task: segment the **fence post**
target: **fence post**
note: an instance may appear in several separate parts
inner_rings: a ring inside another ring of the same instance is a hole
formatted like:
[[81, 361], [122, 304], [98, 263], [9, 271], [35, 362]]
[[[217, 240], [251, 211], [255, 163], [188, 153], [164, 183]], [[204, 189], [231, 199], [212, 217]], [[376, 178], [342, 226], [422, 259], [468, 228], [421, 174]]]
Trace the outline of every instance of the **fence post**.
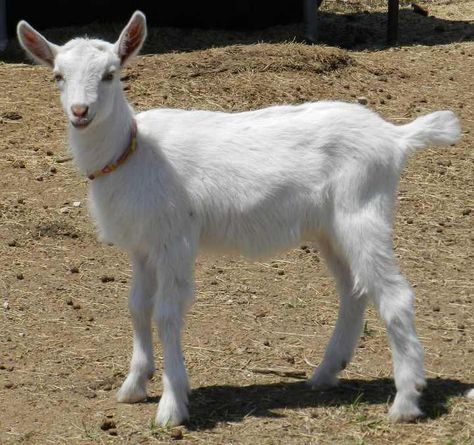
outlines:
[[398, 26], [399, 4], [399, 0], [388, 0], [388, 16], [387, 39], [387, 44], [390, 45], [397, 43], [398, 39]]

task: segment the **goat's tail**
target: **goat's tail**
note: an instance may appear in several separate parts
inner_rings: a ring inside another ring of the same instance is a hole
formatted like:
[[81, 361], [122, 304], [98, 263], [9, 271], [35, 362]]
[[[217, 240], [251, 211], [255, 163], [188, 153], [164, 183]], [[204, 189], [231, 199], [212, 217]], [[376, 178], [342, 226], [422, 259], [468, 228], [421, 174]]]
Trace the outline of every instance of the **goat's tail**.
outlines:
[[424, 148], [429, 145], [450, 145], [454, 144], [459, 140], [461, 132], [459, 121], [455, 114], [451, 111], [446, 110], [434, 112], [416, 119], [410, 123], [399, 127], [402, 132], [402, 136], [399, 142], [404, 151], [409, 152]]

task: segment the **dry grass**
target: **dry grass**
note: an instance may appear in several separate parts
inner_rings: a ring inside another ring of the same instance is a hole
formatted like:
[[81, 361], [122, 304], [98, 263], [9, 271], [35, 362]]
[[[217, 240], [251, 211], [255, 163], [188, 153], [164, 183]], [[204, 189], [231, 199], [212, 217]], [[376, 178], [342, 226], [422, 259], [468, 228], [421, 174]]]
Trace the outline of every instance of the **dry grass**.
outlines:
[[[474, 434], [473, 404], [460, 396], [473, 383], [472, 248], [474, 92], [473, 68], [474, 46], [465, 36], [465, 24], [474, 5], [473, 1], [437, 1], [429, 6], [448, 29], [426, 45], [411, 45], [391, 49], [350, 51], [324, 46], [269, 42], [293, 41], [291, 27], [277, 28], [261, 34], [265, 43], [247, 45], [243, 33], [152, 30], [152, 44], [164, 50], [181, 38], [180, 48], [200, 48], [216, 41], [215, 48], [143, 56], [124, 71], [124, 88], [138, 110], [160, 106], [230, 110], [250, 109], [274, 103], [292, 103], [329, 98], [352, 101], [362, 95], [385, 117], [399, 123], [435, 109], [451, 108], [461, 117], [464, 135], [457, 147], [420, 152], [411, 159], [401, 180], [394, 246], [402, 269], [417, 290], [417, 327], [426, 351], [428, 388], [422, 401], [428, 418], [411, 425], [391, 425], [384, 418], [394, 391], [384, 329], [371, 309], [367, 315], [367, 323], [353, 362], [344, 372], [342, 386], [335, 391], [309, 392], [300, 380], [284, 376], [285, 372], [308, 373], [319, 361], [335, 320], [337, 305], [333, 284], [312, 245], [299, 248], [268, 262], [250, 263], [237, 257], [200, 258], [196, 267], [197, 301], [188, 318], [184, 339], [186, 360], [192, 382], [191, 423], [184, 428], [182, 443], [237, 444], [470, 444]], [[56, 93], [46, 68], [14, 64], [0, 64], [0, 166], [1, 172], [0, 231], [1, 297], [10, 307], [1, 313], [0, 361], [0, 443], [59, 444], [114, 443], [171, 443], [171, 432], [156, 428], [151, 422], [160, 393], [159, 374], [151, 384], [149, 402], [130, 406], [116, 404], [113, 394], [125, 375], [131, 350], [130, 331], [125, 300], [131, 274], [126, 256], [114, 248], [98, 244], [86, 210], [86, 182], [77, 175], [65, 149], [64, 123]], [[349, 3], [352, 13], [363, 7], [383, 11], [383, 1]], [[423, 39], [433, 23], [404, 34], [405, 40]], [[107, 415], [116, 422], [116, 428], [105, 432], [99, 427]], [[333, 13], [345, 2], [326, 2], [324, 10]], [[367, 48], [378, 46], [376, 35], [368, 38]], [[262, 368], [279, 371], [262, 375]], [[420, 25], [423, 17], [411, 18]], [[160, 348], [155, 351], [159, 366]]]

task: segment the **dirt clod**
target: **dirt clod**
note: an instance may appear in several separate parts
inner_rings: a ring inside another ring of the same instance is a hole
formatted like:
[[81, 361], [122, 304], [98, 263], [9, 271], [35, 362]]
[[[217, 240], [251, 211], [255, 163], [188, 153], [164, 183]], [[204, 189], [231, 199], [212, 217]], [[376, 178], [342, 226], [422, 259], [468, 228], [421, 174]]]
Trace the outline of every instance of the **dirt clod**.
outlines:
[[180, 440], [184, 438], [183, 432], [181, 428], [172, 428], [170, 432], [170, 435], [171, 439], [176, 440]]
[[101, 430], [106, 431], [108, 431], [112, 429], [116, 429], [116, 424], [114, 420], [109, 418], [104, 418], [101, 423], [100, 426]]

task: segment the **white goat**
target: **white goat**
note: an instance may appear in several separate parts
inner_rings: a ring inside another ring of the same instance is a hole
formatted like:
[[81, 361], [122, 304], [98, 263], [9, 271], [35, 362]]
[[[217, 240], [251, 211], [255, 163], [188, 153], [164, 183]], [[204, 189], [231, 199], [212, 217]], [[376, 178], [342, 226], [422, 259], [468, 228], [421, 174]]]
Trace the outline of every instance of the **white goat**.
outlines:
[[413, 325], [413, 291], [397, 267], [391, 244], [394, 203], [399, 176], [408, 154], [428, 144], [445, 145], [456, 143], [460, 134], [459, 122], [451, 111], [439, 111], [397, 127], [360, 105], [335, 102], [322, 102], [291, 106], [278, 106], [242, 113], [155, 109], [135, 115], [124, 97], [120, 81], [120, 68], [138, 53], [146, 37], [146, 16], [136, 11], [115, 44], [78, 37], [62, 46], [53, 45], [23, 20], [18, 25], [18, 37], [23, 47], [35, 60], [52, 67], [67, 118], [70, 147], [80, 172], [90, 179], [90, 205], [102, 238], [127, 250], [131, 256], [134, 276], [128, 301], [134, 329], [133, 352], [129, 373], [118, 393], [119, 402], [136, 402], [146, 398], [146, 384], [155, 369], [152, 351], [151, 318], [156, 322], [164, 356], [163, 391], [156, 418], [159, 425], [178, 425], [187, 418], [188, 383], [180, 344], [183, 318], [193, 299], [193, 266], [199, 245], [241, 252], [251, 257], [267, 255], [294, 245], [303, 238], [315, 239], [336, 280], [341, 299], [338, 319], [322, 362], [308, 382], [314, 387], [336, 386], [338, 373], [349, 363], [360, 334], [366, 305], [371, 299], [386, 326], [392, 350], [397, 393], [389, 414], [394, 421], [407, 421], [422, 415], [417, 403], [424, 384], [423, 352]]

